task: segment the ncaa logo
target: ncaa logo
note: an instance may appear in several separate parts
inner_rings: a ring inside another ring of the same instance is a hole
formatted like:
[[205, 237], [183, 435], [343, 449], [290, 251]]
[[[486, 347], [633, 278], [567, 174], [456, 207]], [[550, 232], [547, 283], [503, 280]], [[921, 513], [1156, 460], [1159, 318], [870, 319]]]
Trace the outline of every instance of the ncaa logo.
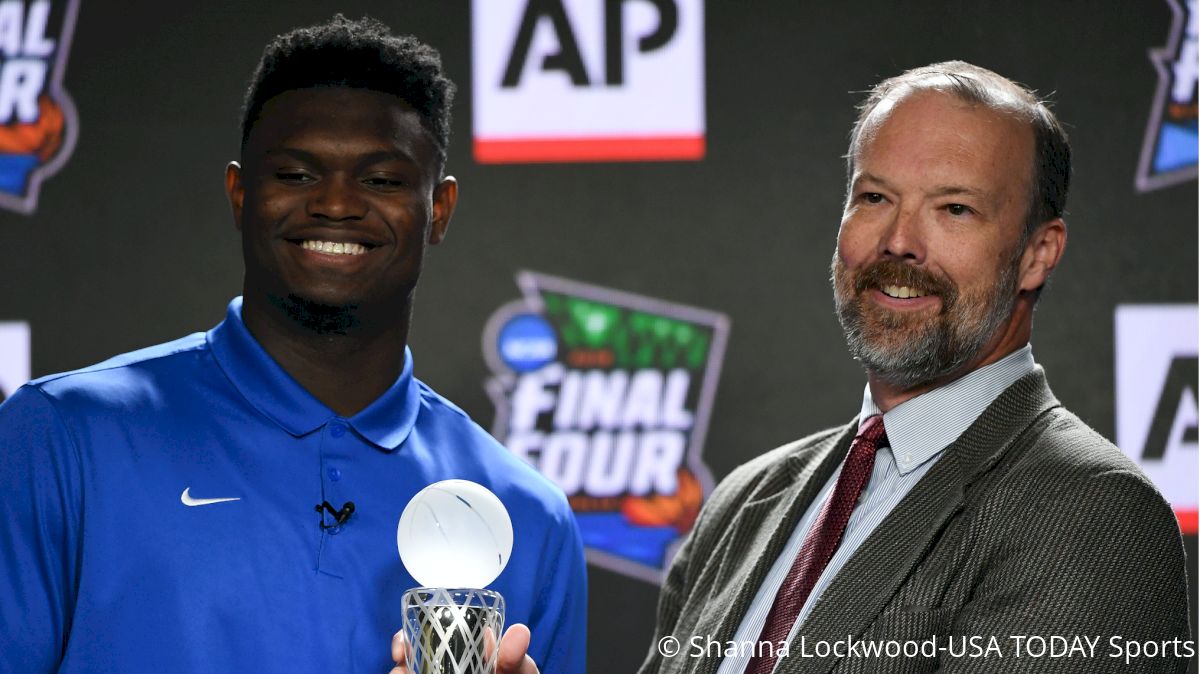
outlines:
[[68, 160], [73, 150], [78, 132], [78, 123], [74, 103], [61, 87], [78, 8], [78, 0], [55, 2], [48, 0], [3, 0], [0, 4], [0, 206], [24, 214], [35, 212], [41, 182], [58, 171]]
[[705, 153], [703, 0], [472, 0], [474, 154], [480, 163], [671, 160], [700, 160]]
[[514, 372], [521, 373], [534, 371], [555, 360], [558, 350], [557, 337], [552, 326], [540, 316], [535, 314], [524, 313], [512, 317], [501, 327], [497, 336], [499, 357]]
[[1116, 308], [1115, 321], [1116, 371], [1116, 437], [1118, 446], [1139, 464], [1174, 508], [1184, 534], [1197, 533], [1197, 489], [1199, 412], [1197, 391], [1200, 314], [1197, 305], [1122, 305]]
[[24, 322], [0, 322], [0, 403], [5, 400], [30, 379], [31, 374], [30, 325]]

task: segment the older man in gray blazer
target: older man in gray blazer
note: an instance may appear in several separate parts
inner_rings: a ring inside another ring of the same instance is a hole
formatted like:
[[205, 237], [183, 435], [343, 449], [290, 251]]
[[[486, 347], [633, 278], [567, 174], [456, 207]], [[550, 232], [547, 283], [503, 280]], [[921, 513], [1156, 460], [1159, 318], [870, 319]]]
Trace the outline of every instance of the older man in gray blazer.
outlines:
[[1029, 346], [1035, 302], [1066, 247], [1064, 213], [1070, 170], [1070, 145], [1057, 119], [1030, 91], [990, 71], [959, 61], [919, 68], [883, 82], [869, 95], [853, 130], [848, 157], [848, 191], [832, 269], [835, 304], [852, 353], [866, 369], [867, 383], [859, 416], [849, 424], [782, 446], [737, 469], [719, 485], [670, 569], [660, 599], [657, 633], [642, 672], [737, 674], [855, 672], [1183, 672], [1195, 651], [1189, 636], [1185, 558], [1173, 512], [1134, 463], [1055, 400]]

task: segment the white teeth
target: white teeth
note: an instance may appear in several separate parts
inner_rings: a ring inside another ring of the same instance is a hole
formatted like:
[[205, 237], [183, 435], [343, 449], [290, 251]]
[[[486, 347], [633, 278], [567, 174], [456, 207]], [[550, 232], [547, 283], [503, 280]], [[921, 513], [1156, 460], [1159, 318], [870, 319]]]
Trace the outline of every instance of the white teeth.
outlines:
[[351, 243], [305, 240], [301, 242], [302, 249], [329, 254], [348, 255], [360, 255], [366, 253], [367, 249], [364, 245], [356, 243]]
[[921, 297], [927, 294], [911, 287], [906, 286], [886, 285], [881, 288], [882, 292], [892, 297], [902, 299]]

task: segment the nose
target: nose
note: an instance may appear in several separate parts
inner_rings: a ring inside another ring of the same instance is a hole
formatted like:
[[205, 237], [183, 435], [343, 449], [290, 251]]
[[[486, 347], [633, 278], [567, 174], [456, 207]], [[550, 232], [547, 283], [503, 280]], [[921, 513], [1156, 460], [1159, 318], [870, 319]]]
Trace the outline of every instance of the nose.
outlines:
[[365, 215], [366, 203], [359, 192], [357, 183], [350, 177], [335, 171], [323, 177], [310, 194], [307, 209], [310, 217], [335, 221], [360, 219]]
[[881, 256], [912, 262], [919, 264], [924, 261], [925, 249], [922, 232], [922, 224], [919, 212], [914, 208], [896, 208], [893, 217], [888, 223], [880, 238], [878, 251]]

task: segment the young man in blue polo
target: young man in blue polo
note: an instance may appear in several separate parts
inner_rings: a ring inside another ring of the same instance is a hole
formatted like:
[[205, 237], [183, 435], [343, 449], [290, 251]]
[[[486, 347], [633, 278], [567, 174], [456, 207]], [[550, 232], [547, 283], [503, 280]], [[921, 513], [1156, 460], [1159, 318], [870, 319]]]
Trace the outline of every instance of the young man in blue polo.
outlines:
[[401, 593], [417, 584], [404, 569], [397, 550], [396, 524], [411, 496], [432, 482], [456, 477], [482, 483], [496, 493], [512, 515], [515, 539], [509, 566], [491, 586], [506, 596], [508, 621], [533, 628], [529, 654], [546, 672], [583, 672], [587, 581], [578, 530], [562, 493], [507, 451], [454, 406], [414, 377], [414, 359], [406, 345], [415, 290], [426, 246], [442, 241], [456, 204], [457, 182], [444, 174], [453, 84], [442, 73], [438, 52], [375, 21], [338, 18], [280, 36], [267, 46], [244, 101], [241, 159], [227, 166], [225, 181], [245, 259], [244, 295], [230, 302], [225, 320], [210, 331], [123, 355], [83, 370], [41, 378], [19, 389], [0, 410], [0, 672], [385, 672], [390, 642], [401, 623]]

